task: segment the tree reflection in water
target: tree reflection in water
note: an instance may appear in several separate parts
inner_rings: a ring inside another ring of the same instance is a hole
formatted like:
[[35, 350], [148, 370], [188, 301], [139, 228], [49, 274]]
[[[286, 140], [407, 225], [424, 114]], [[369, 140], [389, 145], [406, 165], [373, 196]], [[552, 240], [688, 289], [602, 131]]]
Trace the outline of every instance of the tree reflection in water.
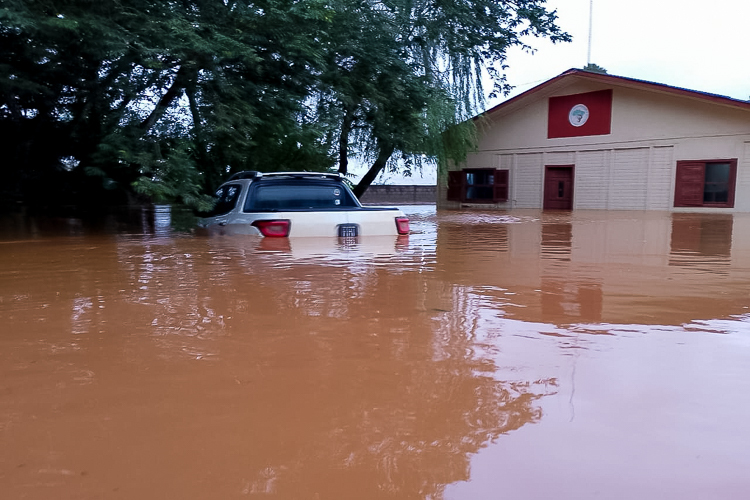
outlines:
[[129, 265], [131, 279], [147, 284], [132, 299], [150, 304], [154, 328], [152, 334], [162, 348], [179, 354], [207, 351], [238, 381], [236, 389], [209, 396], [211, 406], [234, 409], [222, 422], [223, 431], [246, 445], [244, 466], [255, 471], [244, 487], [248, 492], [272, 492], [288, 498], [393, 496], [401, 498], [438, 498], [445, 484], [468, 479], [470, 456], [500, 435], [542, 418], [535, 400], [556, 390], [554, 380], [526, 381], [497, 381], [493, 361], [475, 348], [478, 310], [463, 288], [442, 283], [437, 275], [406, 266], [382, 265], [393, 256], [346, 260], [310, 256], [297, 260], [282, 248], [265, 254], [250, 244], [212, 240], [204, 251], [188, 250], [178, 240], [160, 256], [152, 250], [142, 255], [144, 262], [175, 262], [160, 270], [157, 285], [142, 272], [143, 265]]
[[[13, 281], [16, 295], [27, 293], [29, 310], [38, 309], [40, 322], [54, 325], [46, 342], [76, 342], [71, 363], [93, 373], [86, 397], [93, 401], [83, 413], [49, 414], [56, 435], [70, 435], [80, 449], [118, 449], [109, 465], [145, 484], [164, 481], [178, 470], [194, 493], [204, 487], [216, 493], [274, 493], [283, 498], [438, 498], [446, 484], [468, 479], [470, 457], [500, 435], [542, 419], [537, 399], [556, 391], [555, 380], [498, 381], [493, 360], [476, 347], [480, 311], [467, 288], [445, 282], [424, 255], [399, 255], [393, 240], [388, 248], [333, 248], [339, 255], [307, 253], [301, 258], [286, 248], [258, 249], [258, 240], [124, 237], [98, 238], [55, 249], [56, 264], [47, 269], [47, 292], [32, 281]], [[77, 432], [80, 420], [105, 422], [106, 438], [97, 440]], [[12, 326], [21, 335], [34, 336], [34, 327], [17, 318]], [[72, 390], [54, 395], [64, 406], [82, 395]], [[34, 422], [23, 422], [30, 435], [37, 435]], [[29, 266], [47, 253], [30, 253]], [[221, 478], [221, 487], [207, 478]]]
[[[485, 214], [453, 212], [432, 216], [429, 232], [421, 232], [418, 218], [408, 240], [370, 246], [353, 242], [321, 248], [310, 242], [138, 235], [91, 235], [82, 230], [46, 239], [34, 232], [0, 242], [0, 429], [4, 429], [0, 462], [11, 465], [0, 479], [0, 491], [14, 498], [105, 498], [118, 487], [127, 498], [222, 498], [271, 494], [278, 498], [440, 498], [456, 482], [485, 491], [527, 492], [530, 476], [511, 478], [507, 470], [535, 471], [541, 498], [556, 494], [560, 478], [586, 470], [575, 486], [615, 485], [631, 498], [632, 477], [649, 476], [660, 488], [670, 476], [673, 492], [725, 474], [743, 486], [746, 452], [730, 438], [744, 429], [737, 409], [746, 391], [747, 288], [750, 281], [750, 217], [736, 214], [556, 213]], [[640, 453], [639, 446], [670, 433], [674, 440], [659, 453], [630, 463], [622, 449]], [[689, 460], [686, 443], [693, 452], [714, 456], [713, 465]], [[640, 441], [631, 439], [634, 420], [643, 423]], [[584, 412], [567, 411], [574, 394]], [[602, 457], [623, 467], [598, 468]], [[548, 443], [551, 453], [540, 456], [535, 450]], [[629, 401], [611, 387], [630, 391]], [[653, 394], [651, 404], [643, 403], [642, 394]], [[682, 414], [682, 427], [671, 425]]]

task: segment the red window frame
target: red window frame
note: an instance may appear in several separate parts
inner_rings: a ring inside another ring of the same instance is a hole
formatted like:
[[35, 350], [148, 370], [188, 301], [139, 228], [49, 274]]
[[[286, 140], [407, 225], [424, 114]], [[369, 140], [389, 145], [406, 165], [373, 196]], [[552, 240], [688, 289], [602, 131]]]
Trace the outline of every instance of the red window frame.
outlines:
[[[674, 207], [701, 207], [734, 208], [737, 166], [737, 159], [718, 159], [716, 160], [696, 160], [678, 161], [676, 167]], [[717, 202], [705, 201], [706, 189], [706, 167], [712, 164], [729, 164], [729, 177], [727, 183], [728, 196], [726, 202]]]
[[[458, 201], [466, 203], [491, 203], [504, 202], [508, 200], [508, 187], [509, 171], [497, 169], [472, 168], [448, 172], [448, 185], [447, 200], [452, 201]], [[482, 188], [492, 188], [492, 197], [480, 198], [467, 198], [468, 187], [473, 187]], [[468, 174], [491, 174], [493, 177], [493, 184], [470, 184], [468, 181]]]

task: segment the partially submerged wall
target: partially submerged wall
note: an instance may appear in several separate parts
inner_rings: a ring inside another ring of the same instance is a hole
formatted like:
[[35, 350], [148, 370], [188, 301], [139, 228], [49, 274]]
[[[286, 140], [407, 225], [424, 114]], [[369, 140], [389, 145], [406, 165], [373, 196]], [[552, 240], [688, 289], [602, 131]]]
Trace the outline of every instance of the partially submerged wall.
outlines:
[[436, 203], [436, 186], [432, 185], [371, 185], [360, 199], [363, 204], [432, 204]]

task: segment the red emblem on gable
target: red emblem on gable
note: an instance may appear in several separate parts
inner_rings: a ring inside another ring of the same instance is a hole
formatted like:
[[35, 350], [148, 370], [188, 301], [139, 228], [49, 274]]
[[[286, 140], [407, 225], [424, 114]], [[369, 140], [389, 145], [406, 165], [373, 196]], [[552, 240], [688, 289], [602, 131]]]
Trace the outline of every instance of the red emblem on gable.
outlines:
[[555, 138], [600, 135], [605, 135], [611, 133], [612, 100], [612, 89], [599, 91], [554, 97], [549, 98], [548, 129], [548, 138]]

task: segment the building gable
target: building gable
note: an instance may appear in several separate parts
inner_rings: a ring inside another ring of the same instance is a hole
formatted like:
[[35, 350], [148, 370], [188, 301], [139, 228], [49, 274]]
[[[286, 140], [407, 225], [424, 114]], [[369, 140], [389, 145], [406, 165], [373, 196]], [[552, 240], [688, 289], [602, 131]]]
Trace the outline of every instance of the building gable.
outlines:
[[[563, 196], [567, 207], [571, 189], [572, 209], [659, 210], [711, 210], [750, 211], [750, 103], [713, 95], [636, 80], [575, 70], [571, 70], [476, 117], [480, 137], [477, 151], [459, 169], [463, 174], [452, 174], [452, 179], [468, 183], [470, 171], [493, 172], [494, 179], [507, 178], [502, 197], [494, 196], [492, 201], [499, 208], [537, 208], [559, 206]], [[458, 197], [454, 186], [452, 203], [472, 203], [471, 196]], [[445, 190], [441, 188], [441, 199], [445, 201]], [[555, 180], [549, 176], [569, 176]]]
[[[693, 92], [699, 97], [691, 96], [688, 91], [674, 92], [656, 91], [649, 85], [632, 85], [629, 80], [613, 77], [606, 81], [581, 77], [577, 72], [564, 78], [553, 79], [554, 85], [541, 84], [536, 92], [529, 91], [503, 105], [497, 106], [477, 118], [480, 131], [479, 151], [495, 151], [524, 148], [556, 147], [560, 145], [577, 145], [655, 140], [674, 140], [684, 137], [750, 133], [750, 104], [725, 98], [704, 98], [704, 94]], [[585, 106], [589, 114], [586, 123], [579, 127], [572, 125], [570, 116]]]

